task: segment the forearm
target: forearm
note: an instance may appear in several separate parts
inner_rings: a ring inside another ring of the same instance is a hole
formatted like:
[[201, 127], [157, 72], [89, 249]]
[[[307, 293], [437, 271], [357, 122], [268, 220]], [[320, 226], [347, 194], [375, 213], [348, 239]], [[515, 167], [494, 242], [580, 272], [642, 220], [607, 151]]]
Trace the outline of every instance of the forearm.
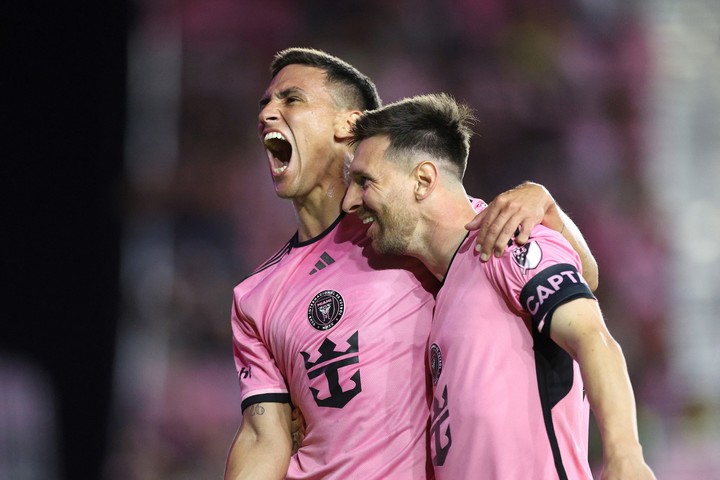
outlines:
[[291, 431], [291, 417], [289, 404], [277, 403], [259, 403], [247, 407], [243, 414], [243, 421], [228, 454], [225, 471], [225, 480], [257, 479], [261, 480], [284, 479], [287, 473], [292, 448]]
[[576, 352], [576, 359], [579, 364], [587, 396], [602, 438], [604, 456], [606, 460], [627, 455], [642, 455], [638, 436], [636, 404], [624, 357], [621, 348], [615, 340], [608, 336], [598, 334], [598, 338], [584, 342]]
[[638, 480], [654, 480], [655, 476], [645, 462], [638, 434], [635, 398], [629, 377], [624, 356], [619, 345], [612, 337], [607, 329], [598, 305], [593, 299], [579, 298], [559, 306], [552, 315], [550, 337], [577, 362], [580, 368], [586, 394], [600, 432], [605, 460], [601, 480], [621, 480], [630, 478]]
[[552, 207], [547, 211], [542, 223], [549, 228], [560, 232], [578, 254], [582, 264], [582, 273], [583, 277], [592, 291], [597, 289], [599, 282], [599, 278], [598, 265], [585, 240], [582, 234], [577, 226], [567, 214], [555, 203]]
[[287, 473], [291, 452], [289, 447], [286, 452], [282, 446], [272, 442], [267, 442], [244, 438], [239, 434], [229, 452], [225, 473], [224, 480], [264, 479], [284, 479]]

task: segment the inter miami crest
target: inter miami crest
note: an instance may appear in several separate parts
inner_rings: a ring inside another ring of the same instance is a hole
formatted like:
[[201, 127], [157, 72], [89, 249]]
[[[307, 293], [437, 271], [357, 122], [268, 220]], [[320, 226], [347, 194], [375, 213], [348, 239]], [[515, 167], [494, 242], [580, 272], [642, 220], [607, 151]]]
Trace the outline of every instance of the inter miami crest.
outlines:
[[430, 348], [430, 365], [432, 380], [434, 385], [437, 385], [440, 375], [442, 372], [442, 363], [443, 365], [441, 350], [437, 344], [433, 343]]
[[322, 331], [327, 330], [331, 328], [340, 321], [344, 313], [344, 301], [342, 296], [337, 291], [331, 290], [325, 290], [315, 295], [308, 308], [308, 319], [310, 324], [315, 328]]

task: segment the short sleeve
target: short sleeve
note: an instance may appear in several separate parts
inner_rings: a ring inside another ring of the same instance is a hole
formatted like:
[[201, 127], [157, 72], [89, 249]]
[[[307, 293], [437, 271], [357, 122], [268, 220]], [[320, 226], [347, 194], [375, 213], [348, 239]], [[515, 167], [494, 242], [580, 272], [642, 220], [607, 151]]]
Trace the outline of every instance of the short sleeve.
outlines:
[[595, 298], [582, 277], [579, 256], [561, 234], [543, 226], [536, 226], [528, 242], [524, 246], [510, 245], [501, 258], [493, 258], [488, 263], [489, 276], [495, 285], [518, 312], [531, 317], [536, 328], [543, 335], [549, 335], [551, 315], [555, 308], [564, 303], [575, 298]]
[[232, 311], [233, 353], [239, 382], [242, 410], [253, 404], [263, 402], [273, 402], [290, 403], [290, 398], [286, 382], [266, 344], [262, 339], [257, 324], [252, 320], [243, 315], [235, 300]]

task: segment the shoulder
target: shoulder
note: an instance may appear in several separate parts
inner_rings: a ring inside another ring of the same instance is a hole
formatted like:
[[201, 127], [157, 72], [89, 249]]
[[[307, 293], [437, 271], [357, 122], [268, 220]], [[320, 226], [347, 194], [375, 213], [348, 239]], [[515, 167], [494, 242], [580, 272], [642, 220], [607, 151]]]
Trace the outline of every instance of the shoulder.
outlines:
[[486, 271], [493, 282], [505, 295], [515, 301], [519, 299], [521, 291], [536, 276], [542, 272], [550, 272], [550, 269], [560, 265], [570, 266], [578, 272], [581, 268], [581, 263], [578, 255], [560, 233], [540, 225], [534, 228], [528, 242], [523, 245], [509, 244], [501, 258], [493, 257], [486, 263]]
[[235, 288], [236, 291], [244, 289], [243, 287], [269, 274], [288, 254], [293, 247], [293, 245], [296, 241], [297, 233], [292, 239], [287, 242], [271, 256], [249, 274], [241, 280]]
[[491, 260], [494, 265], [507, 273], [519, 274], [523, 277], [532, 277], [535, 272], [559, 263], [568, 263], [580, 268], [580, 258], [567, 241], [560, 233], [538, 224], [533, 230], [528, 242], [523, 245], [517, 245], [513, 243], [507, 246], [504, 255], [500, 258], [495, 258]]

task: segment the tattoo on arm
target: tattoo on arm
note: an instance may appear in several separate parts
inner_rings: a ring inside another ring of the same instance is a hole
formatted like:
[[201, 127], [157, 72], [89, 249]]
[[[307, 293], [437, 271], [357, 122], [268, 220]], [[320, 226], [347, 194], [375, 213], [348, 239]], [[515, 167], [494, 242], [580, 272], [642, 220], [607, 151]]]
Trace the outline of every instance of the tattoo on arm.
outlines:
[[262, 415], [265, 413], [265, 409], [259, 404], [255, 404], [250, 406], [251, 409], [250, 414], [252, 416], [258, 415]]

